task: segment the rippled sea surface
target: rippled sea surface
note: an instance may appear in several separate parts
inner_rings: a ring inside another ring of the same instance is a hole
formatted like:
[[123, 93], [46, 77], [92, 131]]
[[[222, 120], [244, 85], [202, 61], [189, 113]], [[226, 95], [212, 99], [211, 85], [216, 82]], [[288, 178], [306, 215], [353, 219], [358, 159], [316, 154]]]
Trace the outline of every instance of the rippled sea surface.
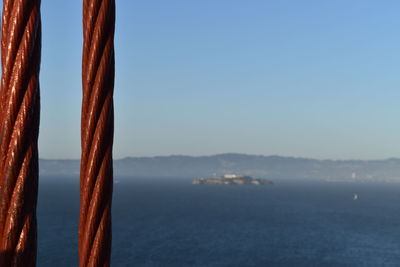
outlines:
[[[372, 266], [400, 266], [400, 184], [376, 183], [281, 182], [275, 181], [275, 186], [233, 186], [191, 185], [191, 179], [141, 178], [118, 177], [114, 188], [113, 211], [113, 237], [112, 266]], [[38, 215], [39, 233], [38, 266], [77, 266], [77, 233], [79, 209], [79, 184], [77, 178], [59, 177], [46, 177], [41, 180], [39, 192]], [[358, 200], [353, 200], [354, 194], [358, 194]]]

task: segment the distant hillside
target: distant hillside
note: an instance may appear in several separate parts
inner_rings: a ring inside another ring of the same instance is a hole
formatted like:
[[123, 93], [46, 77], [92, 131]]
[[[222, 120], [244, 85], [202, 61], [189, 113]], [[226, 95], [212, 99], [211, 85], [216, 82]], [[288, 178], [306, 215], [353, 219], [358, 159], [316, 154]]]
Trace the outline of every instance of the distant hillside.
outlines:
[[[400, 159], [372, 160], [367, 161], [357, 160], [343, 160], [339, 161], [329, 160], [320, 160], [301, 158], [273, 156], [264, 156], [240, 154], [218, 154], [220, 155], [194, 157], [190, 156], [168, 156], [146, 157], [131, 157], [120, 159], [114, 161], [114, 172], [116, 176], [164, 177], [186, 177], [190, 178], [199, 177], [207, 177], [229, 173], [235, 173], [249, 175], [255, 177], [272, 179], [305, 178], [323, 180], [347, 180], [400, 181]], [[46, 176], [73, 175], [79, 175], [79, 160], [42, 160], [40, 162], [40, 174]]]

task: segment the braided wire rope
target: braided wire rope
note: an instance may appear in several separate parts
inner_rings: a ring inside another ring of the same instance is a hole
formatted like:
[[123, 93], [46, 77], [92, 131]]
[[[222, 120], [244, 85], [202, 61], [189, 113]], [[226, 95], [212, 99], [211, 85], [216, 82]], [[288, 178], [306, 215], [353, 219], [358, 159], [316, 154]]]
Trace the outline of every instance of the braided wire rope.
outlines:
[[0, 266], [36, 266], [37, 238], [36, 210], [38, 187], [38, 149], [37, 145], [39, 129], [40, 103], [39, 77], [41, 54], [41, 33], [40, 0], [3, 0], [3, 6], [1, 36], [1, 54], [2, 72], [0, 94]]
[[111, 209], [113, 178], [112, 153], [114, 124], [113, 98], [114, 78], [114, 47], [115, 15], [115, 0], [83, 0], [83, 41], [82, 74], [83, 95], [81, 125], [81, 145], [82, 149], [80, 179], [80, 211], [79, 234], [79, 266], [109, 266], [111, 249]]

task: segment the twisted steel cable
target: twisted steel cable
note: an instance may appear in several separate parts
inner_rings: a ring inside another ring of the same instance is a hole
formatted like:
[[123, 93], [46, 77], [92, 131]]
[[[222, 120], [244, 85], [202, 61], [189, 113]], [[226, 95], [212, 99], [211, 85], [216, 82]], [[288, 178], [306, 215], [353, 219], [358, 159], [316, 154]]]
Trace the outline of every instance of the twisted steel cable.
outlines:
[[36, 222], [36, 209], [38, 185], [38, 150], [37, 146], [39, 127], [40, 98], [39, 91], [39, 77], [41, 53], [41, 33], [40, 0], [3, 0], [3, 8], [1, 38], [1, 53], [2, 71], [0, 95], [0, 266], [36, 266], [37, 233]]
[[111, 249], [111, 209], [113, 178], [112, 154], [114, 123], [113, 100], [114, 74], [114, 52], [115, 0], [83, 0], [83, 40], [82, 77], [83, 93], [81, 127], [81, 143], [82, 147], [80, 181], [80, 199], [81, 203], [80, 210], [79, 237], [79, 266], [109, 266]]

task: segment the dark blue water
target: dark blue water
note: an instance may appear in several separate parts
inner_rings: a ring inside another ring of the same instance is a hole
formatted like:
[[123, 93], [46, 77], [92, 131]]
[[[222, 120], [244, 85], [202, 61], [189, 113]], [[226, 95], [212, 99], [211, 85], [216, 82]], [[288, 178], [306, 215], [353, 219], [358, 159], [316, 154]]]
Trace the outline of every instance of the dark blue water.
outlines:
[[[114, 186], [113, 219], [113, 241], [112, 266], [372, 266], [400, 266], [400, 184], [360, 183], [310, 183], [278, 182], [273, 186], [260, 187], [254, 186], [222, 186], [190, 185], [191, 180], [177, 179], [147, 179], [117, 178], [120, 182]], [[78, 183], [76, 179], [68, 181], [63, 178], [47, 178], [41, 180], [38, 211], [39, 237], [38, 266], [77, 266], [77, 233], [79, 202]], [[358, 194], [359, 200], [353, 201], [354, 193]]]

